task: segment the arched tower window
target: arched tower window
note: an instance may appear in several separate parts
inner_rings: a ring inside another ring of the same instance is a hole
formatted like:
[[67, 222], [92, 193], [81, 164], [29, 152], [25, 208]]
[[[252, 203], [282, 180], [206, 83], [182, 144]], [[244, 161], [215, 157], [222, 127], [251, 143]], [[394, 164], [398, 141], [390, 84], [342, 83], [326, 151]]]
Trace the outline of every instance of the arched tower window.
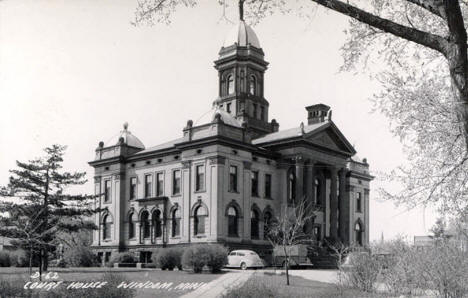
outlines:
[[228, 95], [234, 93], [234, 79], [233, 75], [229, 75], [227, 78], [227, 91]]
[[294, 172], [294, 168], [291, 168], [288, 173], [287, 180], [288, 199], [289, 200], [287, 201], [291, 203], [295, 201], [296, 197], [296, 177]]
[[108, 214], [106, 214], [103, 219], [102, 224], [103, 222], [103, 239], [106, 240], [111, 239], [112, 220], [111, 216]]
[[129, 214], [128, 221], [128, 228], [129, 226], [128, 235], [129, 239], [131, 239], [135, 237], [135, 225], [134, 220], [133, 218], [134, 214], [133, 212]]
[[177, 208], [173, 210], [171, 214], [172, 220], [171, 218], [172, 224], [172, 237], [175, 237], [180, 235], [180, 212], [178, 208]]
[[143, 211], [141, 215], [141, 220], [140, 218], [141, 223], [140, 223], [143, 234], [143, 238], [149, 238], [151, 233], [150, 232], [150, 227], [149, 214], [147, 211]]
[[238, 213], [236, 209], [232, 206], [228, 208], [228, 236], [233, 237], [237, 237], [238, 235]]
[[207, 215], [205, 208], [201, 205], [197, 207], [194, 212], [194, 235], [204, 234], [205, 232], [205, 218]]
[[257, 210], [253, 209], [251, 212], [251, 238], [254, 239], [258, 239], [259, 237], [259, 214]]
[[256, 95], [257, 83], [256, 77], [253, 75], [251, 75], [249, 79], [249, 93], [253, 95]]
[[153, 212], [152, 220], [152, 224], [154, 229], [155, 237], [160, 237], [162, 236], [161, 219], [161, 211], [158, 209]]

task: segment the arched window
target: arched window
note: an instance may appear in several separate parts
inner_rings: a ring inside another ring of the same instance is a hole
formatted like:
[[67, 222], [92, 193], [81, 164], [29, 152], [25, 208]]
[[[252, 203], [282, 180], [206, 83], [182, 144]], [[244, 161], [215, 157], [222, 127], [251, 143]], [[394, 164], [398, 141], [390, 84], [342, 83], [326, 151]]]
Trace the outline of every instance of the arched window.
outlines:
[[296, 178], [293, 167], [292, 167], [288, 173], [287, 181], [288, 199], [288, 200], [290, 203], [294, 202], [294, 201], [296, 197]]
[[358, 221], [355, 225], [356, 242], [358, 245], [362, 246], [363, 243], [362, 234], [363, 233], [361, 224]]
[[317, 177], [314, 181], [314, 188], [315, 200], [317, 205], [321, 205], [322, 203], [322, 199], [321, 186], [322, 188], [321, 182]]
[[200, 206], [197, 207], [194, 212], [194, 235], [204, 234], [205, 232], [205, 219], [207, 215], [207, 213], [204, 207], [200, 205]]
[[135, 237], [135, 227], [134, 220], [133, 218], [134, 214], [135, 213], [131, 212], [128, 218], [128, 228], [129, 226], [128, 235], [129, 239], [131, 239]]
[[234, 79], [233, 75], [229, 75], [227, 78], [227, 89], [228, 95], [234, 93]]
[[143, 211], [141, 215], [140, 225], [140, 229], [141, 229], [143, 234], [143, 238], [149, 238], [151, 233], [150, 232], [150, 227], [149, 214], [147, 211]]
[[257, 210], [253, 209], [251, 212], [251, 238], [254, 239], [258, 239], [259, 237], [259, 214]]
[[238, 235], [238, 213], [236, 209], [232, 206], [228, 208], [228, 236], [233, 237], [237, 237]]
[[272, 218], [272, 214], [268, 211], [267, 211], [265, 212], [264, 213], [264, 239], [268, 239], [268, 236], [271, 223]]
[[180, 212], [178, 208], [177, 208], [172, 211], [171, 216], [172, 230], [172, 234], [171, 232], [172, 237], [175, 237], [180, 235]]
[[255, 77], [255, 76], [251, 75], [253, 76], [250, 76], [249, 81], [249, 93], [253, 95], [256, 95], [257, 81]]
[[157, 238], [162, 236], [161, 219], [161, 211], [158, 209], [153, 212], [152, 221], [154, 232], [155, 237]]
[[106, 240], [111, 239], [111, 235], [112, 221], [111, 216], [108, 214], [106, 214], [103, 219], [103, 239]]

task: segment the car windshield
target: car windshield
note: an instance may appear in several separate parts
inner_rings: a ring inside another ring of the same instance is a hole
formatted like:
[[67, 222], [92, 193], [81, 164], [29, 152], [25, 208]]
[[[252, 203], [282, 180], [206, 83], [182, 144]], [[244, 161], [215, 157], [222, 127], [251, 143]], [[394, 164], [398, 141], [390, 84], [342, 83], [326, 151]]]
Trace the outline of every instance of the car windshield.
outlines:
[[254, 252], [250, 252], [250, 255], [258, 255]]

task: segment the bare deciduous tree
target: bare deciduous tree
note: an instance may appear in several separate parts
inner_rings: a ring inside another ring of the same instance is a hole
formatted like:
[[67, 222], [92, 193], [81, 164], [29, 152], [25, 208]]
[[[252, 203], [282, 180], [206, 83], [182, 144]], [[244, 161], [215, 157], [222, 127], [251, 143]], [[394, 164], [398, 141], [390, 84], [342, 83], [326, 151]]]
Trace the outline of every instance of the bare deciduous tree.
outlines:
[[275, 218], [268, 229], [268, 238], [273, 247], [280, 248], [284, 254], [285, 258], [286, 284], [290, 285], [289, 274], [289, 270], [291, 258], [291, 252], [294, 246], [302, 244], [310, 244], [312, 240], [311, 235], [304, 232], [304, 227], [308, 224], [312, 223], [315, 217], [315, 214], [311, 207], [307, 207], [304, 199], [299, 204], [290, 206], [286, 205], [283, 206], [279, 217]]

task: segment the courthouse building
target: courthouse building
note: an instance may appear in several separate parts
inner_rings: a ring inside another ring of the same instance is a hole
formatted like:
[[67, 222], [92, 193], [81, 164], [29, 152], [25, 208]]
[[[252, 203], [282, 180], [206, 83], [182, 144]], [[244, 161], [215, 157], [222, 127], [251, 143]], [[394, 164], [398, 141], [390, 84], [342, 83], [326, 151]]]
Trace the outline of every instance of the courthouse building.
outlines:
[[[369, 185], [371, 178], [367, 161], [355, 158], [356, 151], [333, 122], [331, 108], [318, 102], [305, 107], [304, 121], [293, 128], [282, 130], [275, 119], [270, 120], [269, 103], [264, 96], [265, 73], [268, 65], [256, 33], [242, 19], [227, 37], [214, 64], [219, 76], [219, 93], [214, 102], [212, 113], [199, 126], [188, 120], [179, 138], [151, 147], [146, 147], [128, 128], [128, 123], [115, 139], [107, 143], [100, 142], [95, 152], [95, 159], [89, 163], [95, 170], [95, 193], [100, 195], [95, 206], [108, 209], [96, 215], [95, 219], [98, 227], [93, 236], [93, 248], [107, 260], [114, 251], [134, 251], [144, 263], [155, 248], [176, 245], [189, 245], [195, 243], [221, 243], [231, 248], [246, 248], [255, 250], [262, 255], [268, 254], [271, 245], [264, 234], [273, 218], [284, 216], [281, 211], [304, 200], [315, 209], [315, 220], [304, 227], [304, 231], [319, 242], [328, 237], [360, 245], [369, 244]], [[206, 100], [207, 107], [212, 103]]]

